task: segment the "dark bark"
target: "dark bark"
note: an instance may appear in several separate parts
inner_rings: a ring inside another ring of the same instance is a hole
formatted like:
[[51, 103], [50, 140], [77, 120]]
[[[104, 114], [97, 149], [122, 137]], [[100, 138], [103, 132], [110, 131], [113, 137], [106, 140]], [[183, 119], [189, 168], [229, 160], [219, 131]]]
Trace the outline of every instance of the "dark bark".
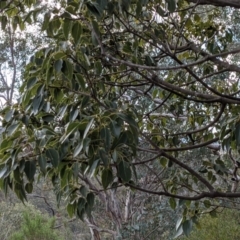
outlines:
[[187, 0], [190, 2], [195, 3], [199, 5], [212, 5], [220, 7], [226, 7], [230, 6], [228, 7], [240, 8], [240, 1], [238, 0]]

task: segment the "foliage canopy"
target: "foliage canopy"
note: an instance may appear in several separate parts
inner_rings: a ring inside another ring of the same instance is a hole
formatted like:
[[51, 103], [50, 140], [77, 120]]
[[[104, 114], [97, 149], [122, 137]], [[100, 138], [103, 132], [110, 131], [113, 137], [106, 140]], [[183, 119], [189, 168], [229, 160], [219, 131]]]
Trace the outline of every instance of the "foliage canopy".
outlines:
[[[202, 207], [211, 208], [211, 199], [218, 198], [221, 205], [221, 198], [240, 197], [237, 187], [239, 179], [237, 172], [239, 165], [233, 155], [239, 152], [240, 141], [239, 94], [239, 72], [238, 55], [240, 51], [238, 33], [234, 26], [239, 23], [237, 18], [239, 5], [236, 1], [212, 1], [213, 6], [207, 1], [168, 0], [164, 1], [133, 0], [112, 1], [108, 0], [84, 1], [76, 0], [62, 1], [53, 8], [47, 8], [33, 0], [1, 2], [1, 30], [6, 31], [6, 21], [11, 18], [13, 30], [22, 29], [27, 25], [38, 21], [45, 36], [51, 39], [50, 43], [35, 52], [24, 70], [23, 83], [20, 89], [21, 97], [16, 105], [6, 107], [2, 112], [3, 119], [0, 149], [1, 165], [0, 175], [2, 187], [6, 193], [9, 186], [23, 202], [27, 193], [31, 193], [36, 175], [51, 178], [59, 203], [62, 196], [66, 197], [68, 201], [67, 210], [70, 216], [91, 217], [95, 195], [100, 196], [100, 191], [125, 187], [155, 195], [168, 196], [172, 209], [179, 205], [185, 207], [183, 217], [179, 223], [179, 230], [188, 234]], [[146, 188], [141, 182], [141, 174], [139, 169], [144, 166], [148, 166], [153, 174], [148, 179], [152, 184], [152, 188]], [[210, 154], [210, 149], [218, 151], [221, 145], [225, 153], [233, 149], [232, 154]], [[223, 9], [217, 6], [230, 6]]]

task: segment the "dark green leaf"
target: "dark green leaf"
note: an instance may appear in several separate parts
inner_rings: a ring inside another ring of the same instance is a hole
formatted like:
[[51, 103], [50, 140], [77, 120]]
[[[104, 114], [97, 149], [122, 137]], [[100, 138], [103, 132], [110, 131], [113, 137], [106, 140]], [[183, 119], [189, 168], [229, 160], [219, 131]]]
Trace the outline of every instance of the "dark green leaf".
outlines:
[[60, 71], [61, 73], [62, 65], [63, 61], [60, 59], [56, 61], [55, 60], [54, 67], [55, 71], [59, 73]]
[[96, 3], [87, 2], [86, 5], [88, 9], [92, 14], [98, 18], [100, 18], [102, 14], [101, 7]]
[[99, 148], [99, 151], [98, 149], [99, 156], [105, 166], [108, 166], [109, 162], [109, 158], [104, 148]]
[[110, 128], [114, 137], [118, 138], [121, 132], [121, 125], [120, 127], [116, 121], [111, 121], [110, 126]]
[[26, 161], [25, 164], [25, 168], [24, 170], [27, 177], [29, 181], [33, 181], [34, 180], [34, 176], [36, 171], [36, 165], [35, 161], [31, 160], [33, 161]]
[[54, 117], [54, 115], [50, 114], [43, 116], [42, 119], [43, 121], [48, 123], [52, 121], [53, 121]]
[[176, 2], [175, 1], [177, 0], [167, 0], [168, 6], [169, 13], [170, 12], [174, 12], [176, 8]]
[[87, 194], [87, 201], [88, 205], [92, 208], [94, 204], [94, 194], [91, 192]]
[[33, 100], [33, 104], [32, 105], [33, 109], [33, 113], [36, 115], [38, 113], [40, 105], [42, 101], [42, 95], [38, 95], [40, 96], [36, 96]]
[[45, 156], [41, 154], [42, 155], [39, 155], [38, 159], [38, 163], [41, 171], [45, 174], [46, 172], [46, 160]]
[[[6, 16], [3, 15], [1, 18], [1, 24], [2, 30], [5, 30], [6, 26], [8, 21]], [[2, 2], [2, 1], [1, 0], [1, 2]]]
[[32, 88], [35, 84], [37, 82], [37, 78], [35, 77], [31, 77], [27, 82], [27, 88], [28, 90]]
[[46, 151], [46, 155], [47, 157], [51, 162], [53, 166], [54, 167], [56, 168], [58, 166], [59, 162], [59, 155], [57, 151], [56, 150], [51, 148], [52, 149], [47, 149]]
[[23, 124], [27, 126], [28, 126], [29, 122], [29, 117], [27, 115], [23, 115], [22, 120]]
[[25, 189], [28, 194], [32, 193], [33, 189], [33, 184], [32, 183], [28, 183], [25, 185]]
[[82, 211], [80, 210], [84, 209], [86, 202], [86, 200], [84, 198], [80, 197], [78, 201], [78, 206], [77, 206], [79, 211]]
[[130, 164], [124, 161], [120, 161], [118, 165], [118, 175], [122, 180], [124, 182], [129, 182], [131, 179], [131, 170], [129, 165]]
[[66, 40], [68, 40], [68, 36], [70, 32], [72, 27], [72, 23], [71, 20], [65, 18], [63, 23], [62, 30], [63, 28], [63, 33]]
[[235, 132], [235, 137], [237, 146], [239, 146], [240, 148], [240, 125], [239, 121], [236, 125]]
[[82, 33], [82, 26], [79, 21], [75, 21], [75, 22], [72, 28], [72, 36], [76, 45], [77, 44], [81, 41], [80, 40]]
[[111, 169], [106, 168], [104, 169], [103, 169], [101, 177], [102, 181], [103, 188], [106, 189], [113, 181], [113, 174], [111, 170]]
[[81, 186], [79, 190], [82, 195], [82, 196], [86, 198], [87, 196], [87, 188], [85, 186]]
[[15, 123], [17, 124], [13, 124], [8, 127], [7, 130], [8, 135], [12, 135], [17, 129], [19, 127], [19, 123]]
[[123, 113], [119, 113], [118, 116], [127, 123], [133, 127], [137, 129], [138, 129], [138, 126], [134, 119], [128, 114], [128, 115]]

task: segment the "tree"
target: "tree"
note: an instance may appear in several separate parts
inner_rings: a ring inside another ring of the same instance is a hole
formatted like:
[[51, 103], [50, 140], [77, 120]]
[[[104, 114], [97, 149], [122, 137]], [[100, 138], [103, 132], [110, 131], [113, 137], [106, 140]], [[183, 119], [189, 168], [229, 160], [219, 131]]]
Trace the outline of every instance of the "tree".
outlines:
[[[35, 35], [34, 32], [39, 31], [39, 25], [36, 21], [34, 28], [30, 26], [31, 21], [31, 17], [37, 20], [37, 15], [40, 9], [38, 8], [32, 11], [28, 10], [25, 14], [23, 13], [19, 15], [13, 15], [20, 12], [17, 9], [11, 8], [7, 11], [7, 14], [1, 16], [1, 27], [0, 48], [1, 52], [0, 65], [0, 93], [1, 105], [7, 104], [10, 105], [18, 98], [17, 90], [21, 84], [23, 69], [25, 66], [29, 56], [34, 51], [39, 48], [43, 45], [43, 41], [48, 44], [49, 40], [47, 39], [41, 38], [41, 34], [39, 35]], [[0, 4], [3, 7], [2, 12], [4, 9], [4, 5], [6, 8], [6, 1]], [[29, 11], [32, 15], [29, 17]], [[28, 29], [26, 32], [26, 27]]]
[[[214, 212], [215, 208], [224, 204], [223, 199], [240, 197], [238, 190], [239, 177], [237, 173], [239, 166], [237, 157], [240, 141], [240, 125], [238, 111], [240, 102], [239, 93], [238, 38], [238, 34], [233, 25], [225, 24], [222, 19], [238, 23], [239, 4], [235, 1], [199, 1], [171, 0], [150, 2], [146, 0], [126, 1], [98, 1], [62, 1], [58, 8], [45, 10], [41, 30], [52, 39], [49, 45], [35, 52], [30, 62], [24, 69], [24, 77], [19, 104], [7, 108], [2, 112], [4, 132], [2, 136], [0, 156], [2, 160], [0, 175], [5, 193], [10, 186], [22, 201], [32, 190], [36, 175], [51, 179], [59, 202], [64, 195], [68, 202], [67, 209], [70, 216], [76, 215], [88, 222], [95, 239], [100, 239], [100, 232], [108, 232], [116, 238], [121, 236], [124, 222], [121, 205], [118, 201], [117, 193], [126, 193], [124, 213], [129, 214], [128, 203], [132, 190], [158, 196], [167, 196], [172, 209], [182, 205], [183, 216], [178, 223], [178, 232], [188, 234], [203, 208], [210, 207], [210, 212]], [[99, 228], [95, 222], [93, 210], [95, 196], [104, 204], [115, 226], [109, 229]], [[16, 19], [18, 11], [23, 12], [24, 7], [30, 7], [35, 1], [24, 1], [20, 4], [13, 1], [2, 8], [3, 16]], [[20, 17], [17, 26], [24, 24]], [[224, 153], [219, 154], [220, 145]], [[219, 7], [230, 6], [225, 9]]]

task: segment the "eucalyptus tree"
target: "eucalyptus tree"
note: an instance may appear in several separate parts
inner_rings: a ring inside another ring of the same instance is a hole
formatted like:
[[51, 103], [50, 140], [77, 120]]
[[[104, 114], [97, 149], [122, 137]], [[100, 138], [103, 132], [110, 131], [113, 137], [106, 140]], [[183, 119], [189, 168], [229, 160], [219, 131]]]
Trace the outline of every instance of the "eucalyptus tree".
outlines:
[[[239, 177], [237, 173], [239, 166], [237, 159], [240, 141], [239, 103], [239, 65], [237, 61], [240, 50], [234, 26], [222, 21], [226, 12], [231, 12], [233, 17], [238, 15], [239, 1], [225, 1], [221, 0], [207, 1], [176, 0], [156, 1], [141, 0], [129, 1], [110, 1], [105, 0], [85, 1], [75, 1], [63, 1], [53, 9], [45, 10], [41, 29], [52, 41], [34, 54], [25, 69], [19, 104], [7, 108], [2, 112], [4, 130], [0, 147], [2, 188], [7, 192], [8, 187], [12, 188], [21, 200], [26, 199], [26, 192], [31, 192], [37, 174], [46, 178], [51, 178], [58, 202], [64, 196], [68, 202], [67, 209], [70, 216], [76, 215], [88, 222], [95, 239], [100, 239], [100, 232], [107, 232], [116, 238], [121, 236], [125, 217], [130, 212], [127, 207], [123, 209], [117, 197], [119, 193], [126, 193], [125, 205], [128, 206], [133, 190], [140, 194], [168, 197], [172, 208], [183, 207], [183, 216], [177, 223], [178, 234], [188, 234], [192, 226], [205, 207], [213, 215], [218, 206], [224, 203], [223, 199], [240, 197], [238, 190]], [[114, 224], [107, 229], [98, 227], [93, 213], [95, 197], [106, 205], [106, 210]], [[13, 1], [2, 8], [2, 22], [5, 16], [15, 19], [18, 11], [31, 6], [35, 1]], [[220, 143], [225, 154], [219, 154]], [[18, 9], [13, 13], [9, 14], [9, 9]], [[28, 13], [28, 18], [35, 19]], [[24, 21], [18, 21], [17, 26]]]
[[[0, 97], [2, 106], [6, 104], [11, 105], [19, 97], [17, 90], [22, 82], [21, 80], [24, 67], [26, 64], [30, 55], [37, 49], [43, 45], [43, 41], [48, 43], [48, 39], [42, 38], [39, 30], [38, 17], [39, 12], [43, 10], [43, 8], [35, 8], [34, 10], [26, 9], [26, 12], [23, 11], [23, 7], [19, 2], [19, 9], [10, 7], [7, 1], [3, 1], [0, 5], [1, 13], [4, 12], [6, 13], [0, 15], [1, 22], [0, 31], [1, 31], [0, 44], [1, 55], [0, 62], [0, 90], [1, 92]], [[34, 26], [29, 26], [34, 18], [35, 24]], [[40, 34], [35, 34], [38, 32]]]

